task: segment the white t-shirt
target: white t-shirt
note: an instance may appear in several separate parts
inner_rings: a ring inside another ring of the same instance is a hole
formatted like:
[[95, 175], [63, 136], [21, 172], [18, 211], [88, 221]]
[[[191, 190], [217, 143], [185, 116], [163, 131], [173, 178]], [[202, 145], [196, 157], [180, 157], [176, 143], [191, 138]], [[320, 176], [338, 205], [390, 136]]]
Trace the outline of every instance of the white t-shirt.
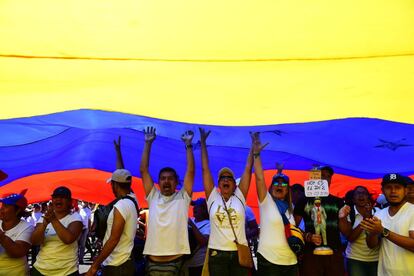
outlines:
[[[367, 262], [374, 262], [378, 261], [379, 253], [379, 247], [372, 249], [369, 248], [366, 242], [366, 232], [363, 230], [356, 240], [352, 242], [348, 242], [346, 250], [346, 257], [350, 259], [362, 261]], [[353, 230], [360, 224], [363, 219], [363, 217], [358, 211], [355, 205], [354, 207], [355, 213], [355, 220], [353, 226]], [[348, 217], [348, 221], [351, 222], [349, 215]]]
[[[234, 242], [235, 238], [230, 224], [228, 215], [224, 207], [221, 194], [214, 188], [211, 193], [207, 201], [210, 219], [210, 224], [211, 228], [208, 248], [226, 251], [237, 251], [236, 243]], [[231, 216], [233, 226], [239, 243], [245, 245], [247, 245], [245, 230], [245, 199], [238, 186], [233, 194], [226, 203], [227, 208]]]
[[[0, 275], [3, 276], [12, 274], [17, 276], [24, 275], [28, 275], [28, 269], [27, 260], [26, 256], [19, 258], [13, 258], [8, 256], [4, 248], [0, 244]], [[23, 241], [31, 245], [30, 241], [31, 235], [33, 231], [33, 227], [29, 223], [22, 219], [16, 226], [9, 230], [5, 231], [5, 235], [14, 241]], [[2, 227], [2, 220], [0, 220], [0, 230], [4, 231]]]
[[163, 196], [157, 188], [153, 187], [147, 198], [149, 208], [147, 228], [147, 237], [144, 249], [144, 255], [161, 256], [169, 256], [181, 254], [190, 254], [190, 250], [188, 238], [188, 210], [191, 199], [184, 188], [170, 196]]
[[[127, 199], [122, 199], [117, 202], [109, 214], [107, 221], [107, 227], [104, 238], [103, 242], [104, 246], [110, 236], [112, 228], [114, 216], [114, 209], [116, 208], [122, 216], [125, 221], [124, 228], [119, 241], [115, 248], [102, 264], [105, 266], [109, 265], [114, 266], [118, 266], [122, 264], [128, 260], [131, 254], [134, 244], [134, 239], [136, 234], [137, 226], [137, 211], [134, 203], [132, 200], [125, 198]], [[136, 200], [137, 204], [138, 203], [134, 194], [127, 194]]]
[[[378, 271], [378, 275], [391, 276], [414, 275], [414, 253], [399, 246], [390, 241], [386, 238], [382, 238], [380, 249]], [[389, 207], [382, 209], [374, 215], [381, 220], [383, 226], [391, 231], [400, 235], [408, 237], [409, 235], [409, 231], [414, 231], [414, 205], [406, 202], [394, 216], [390, 216], [388, 211]]]
[[[297, 260], [296, 256], [290, 248], [286, 239], [284, 229], [284, 224], [280, 213], [274, 201], [268, 191], [262, 203], [259, 202], [260, 212], [260, 236], [258, 248], [258, 252], [268, 261], [274, 264], [281, 265], [293, 265], [297, 263]], [[286, 215], [290, 223], [294, 225], [294, 219], [292, 214], [287, 210], [285, 215]]]
[[[204, 263], [207, 246], [203, 246], [205, 247], [200, 247], [191, 259], [187, 261], [187, 266], [190, 267], [194, 267], [203, 266]], [[204, 220], [197, 222], [193, 221], [199, 230], [201, 234], [205, 236], [209, 236], [210, 234], [210, 224], [209, 220]]]
[[[65, 244], [58, 236], [52, 224], [50, 222], [45, 229], [45, 236], [43, 244], [41, 244], [40, 250], [35, 263], [34, 266], [38, 271], [44, 275], [63, 276], [76, 272], [78, 269], [78, 242], [76, 240], [70, 244]], [[83, 222], [79, 214], [75, 212], [64, 217], [59, 220], [66, 229], [72, 222]], [[37, 223], [43, 223], [43, 216]]]
[[35, 227], [36, 226], [36, 222], [32, 216], [29, 216], [25, 218], [25, 221], [29, 223], [32, 227]]
[[32, 215], [31, 215], [35, 222], [37, 223], [41, 217], [42, 217], [43, 213], [39, 211], [40, 212], [33, 212]]
[[83, 229], [88, 229], [90, 217], [91, 217], [91, 210], [87, 207], [79, 208], [79, 213], [82, 219], [83, 227]]

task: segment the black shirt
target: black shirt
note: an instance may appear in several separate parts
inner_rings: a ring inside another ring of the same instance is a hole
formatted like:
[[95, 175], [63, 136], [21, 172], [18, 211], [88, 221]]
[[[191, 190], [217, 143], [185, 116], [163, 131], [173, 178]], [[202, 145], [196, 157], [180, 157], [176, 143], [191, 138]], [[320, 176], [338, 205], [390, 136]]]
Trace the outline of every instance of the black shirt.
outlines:
[[[338, 216], [339, 210], [345, 205], [342, 199], [332, 195], [327, 196], [329, 197], [321, 197], [321, 205], [325, 210], [327, 216], [326, 221], [326, 229], [327, 243], [330, 248], [335, 249], [341, 249], [341, 243], [339, 227], [339, 220]], [[305, 231], [308, 232], [315, 233], [314, 224], [311, 218], [311, 211], [314, 206], [314, 197], [310, 198], [303, 198], [295, 207], [294, 211], [294, 215], [300, 216], [304, 219], [305, 225]], [[312, 250], [316, 247], [313, 243], [306, 243], [305, 249]]]

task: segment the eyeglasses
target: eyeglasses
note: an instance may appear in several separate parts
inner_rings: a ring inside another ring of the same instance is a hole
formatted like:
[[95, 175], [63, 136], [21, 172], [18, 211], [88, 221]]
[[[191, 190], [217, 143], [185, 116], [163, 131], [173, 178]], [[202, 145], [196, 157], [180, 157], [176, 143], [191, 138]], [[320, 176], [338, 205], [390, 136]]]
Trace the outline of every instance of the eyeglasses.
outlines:
[[286, 187], [289, 185], [287, 183], [283, 183], [275, 182], [271, 184], [274, 186], [279, 186]]
[[224, 175], [225, 176], [221, 176], [219, 177], [219, 181], [229, 180], [234, 181], [234, 178], [232, 176], [228, 176]]

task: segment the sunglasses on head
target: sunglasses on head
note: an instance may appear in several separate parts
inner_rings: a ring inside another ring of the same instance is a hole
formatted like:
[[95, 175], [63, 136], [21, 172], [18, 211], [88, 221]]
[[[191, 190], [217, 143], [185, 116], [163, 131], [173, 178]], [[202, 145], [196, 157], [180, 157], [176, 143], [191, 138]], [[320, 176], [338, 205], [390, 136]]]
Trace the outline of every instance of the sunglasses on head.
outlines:
[[274, 186], [279, 186], [286, 187], [289, 185], [286, 183], [281, 183], [275, 182], [271, 184]]
[[231, 176], [220, 176], [219, 178], [219, 182], [221, 180], [230, 180], [234, 181], [234, 178]]

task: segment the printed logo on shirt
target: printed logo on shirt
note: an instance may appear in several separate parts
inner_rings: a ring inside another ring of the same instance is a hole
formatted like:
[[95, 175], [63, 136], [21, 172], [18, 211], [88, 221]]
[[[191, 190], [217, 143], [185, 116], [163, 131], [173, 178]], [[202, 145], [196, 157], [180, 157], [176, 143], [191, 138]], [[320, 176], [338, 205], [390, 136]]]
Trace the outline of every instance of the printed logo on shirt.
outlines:
[[[228, 215], [223, 206], [219, 205], [216, 212], [215, 213], [215, 217], [218, 222], [218, 226], [222, 228], [231, 228], [231, 226], [228, 219]], [[228, 209], [234, 228], [238, 228], [238, 224], [240, 220], [240, 218], [238, 214], [233, 207], [228, 208]]]

